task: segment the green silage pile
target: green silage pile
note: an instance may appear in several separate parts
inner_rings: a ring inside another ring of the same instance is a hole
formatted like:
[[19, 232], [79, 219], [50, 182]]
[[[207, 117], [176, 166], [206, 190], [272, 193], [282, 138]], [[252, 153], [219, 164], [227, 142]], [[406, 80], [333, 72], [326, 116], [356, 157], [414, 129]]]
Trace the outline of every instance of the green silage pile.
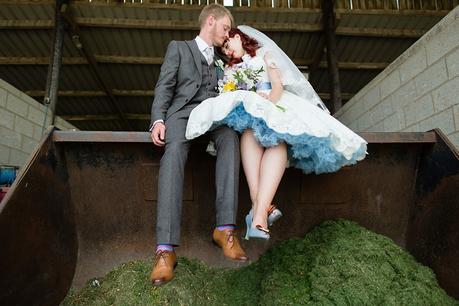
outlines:
[[416, 262], [412, 256], [397, 246], [388, 238], [369, 231], [352, 222], [341, 220], [325, 222], [304, 237], [287, 240], [273, 247], [256, 262], [240, 269], [211, 268], [200, 262], [181, 257], [177, 266], [175, 279], [169, 284], [155, 288], [150, 285], [149, 278], [152, 261], [137, 261], [121, 265], [97, 282], [92, 280], [79, 292], [71, 292], [62, 305], [301, 305], [459, 305], [458, 301], [451, 298], [440, 288], [432, 271]]

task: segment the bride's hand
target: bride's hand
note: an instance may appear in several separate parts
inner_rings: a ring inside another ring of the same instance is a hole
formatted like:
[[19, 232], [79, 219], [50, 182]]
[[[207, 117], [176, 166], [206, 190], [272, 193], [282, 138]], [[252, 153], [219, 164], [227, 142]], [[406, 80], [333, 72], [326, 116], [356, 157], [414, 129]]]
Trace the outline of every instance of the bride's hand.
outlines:
[[268, 96], [267, 94], [262, 92], [258, 92], [258, 96], [259, 95], [264, 98], [268, 100], [270, 100], [269, 94]]

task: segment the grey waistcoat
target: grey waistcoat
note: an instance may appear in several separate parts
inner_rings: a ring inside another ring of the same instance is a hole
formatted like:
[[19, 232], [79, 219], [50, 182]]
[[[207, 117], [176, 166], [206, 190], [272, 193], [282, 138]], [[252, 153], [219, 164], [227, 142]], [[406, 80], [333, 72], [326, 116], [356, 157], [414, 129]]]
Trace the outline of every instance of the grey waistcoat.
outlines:
[[217, 85], [216, 68], [214, 64], [209, 65], [204, 57], [205, 56], [201, 56], [202, 74], [202, 80], [201, 85], [197, 92], [193, 98], [189, 103], [199, 103], [208, 98], [217, 96], [218, 94]]

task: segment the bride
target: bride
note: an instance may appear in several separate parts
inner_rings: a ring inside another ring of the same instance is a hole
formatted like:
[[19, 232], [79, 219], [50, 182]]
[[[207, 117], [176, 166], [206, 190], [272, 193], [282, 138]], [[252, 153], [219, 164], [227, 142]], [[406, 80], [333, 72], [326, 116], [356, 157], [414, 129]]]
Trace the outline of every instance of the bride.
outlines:
[[354, 164], [365, 157], [367, 142], [330, 115], [327, 109], [304, 76], [278, 46], [264, 34], [248, 26], [240, 26], [229, 31], [229, 38], [219, 51], [230, 60], [224, 67], [222, 61], [216, 61], [217, 69], [224, 69], [224, 77], [219, 82], [219, 96], [205, 100], [191, 112], [186, 131], [186, 139], [192, 139], [201, 135], [217, 125], [225, 124], [242, 133], [241, 138], [241, 157], [250, 192], [252, 208], [245, 218], [247, 227], [245, 239], [253, 238], [270, 239], [268, 227], [283, 214], [271, 204], [287, 164], [300, 169], [305, 173], [327, 173], [334, 172], [345, 166]]

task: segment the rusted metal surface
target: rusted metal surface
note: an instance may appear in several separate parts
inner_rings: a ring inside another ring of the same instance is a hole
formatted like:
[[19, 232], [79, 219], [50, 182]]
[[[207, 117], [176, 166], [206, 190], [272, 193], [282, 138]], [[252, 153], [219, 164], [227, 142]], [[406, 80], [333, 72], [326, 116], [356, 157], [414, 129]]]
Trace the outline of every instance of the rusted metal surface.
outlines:
[[[292, 168], [286, 171], [274, 201], [285, 215], [272, 227], [272, 239], [266, 243], [242, 241], [253, 262], [273, 243], [295, 236], [302, 236], [324, 220], [343, 218], [353, 220], [372, 230], [392, 238], [397, 244], [410, 250], [420, 261], [431, 266], [437, 274], [442, 285], [449, 294], [458, 297], [457, 278], [459, 271], [456, 261], [459, 199], [452, 193], [459, 188], [457, 179], [458, 159], [456, 153], [437, 137], [435, 132], [423, 133], [365, 133], [370, 141], [367, 158], [354, 166], [344, 168], [334, 174], [306, 175]], [[58, 212], [48, 214], [50, 207], [38, 212], [26, 205], [30, 198], [41, 203], [44, 197], [51, 203], [61, 203], [62, 214], [74, 217], [59, 232], [65, 234], [71, 268], [67, 265], [46, 266], [48, 275], [73, 274], [72, 286], [79, 287], [90, 278], [101, 276], [123, 262], [151, 257], [154, 253], [156, 208], [157, 177], [162, 150], [151, 145], [148, 133], [118, 133], [55, 132], [52, 138], [55, 144], [44, 143], [36, 159], [31, 160], [31, 168], [22, 174], [26, 178], [41, 177], [41, 182], [33, 181], [32, 194], [16, 189], [6, 204], [15, 214], [38, 215], [44, 220], [53, 220]], [[214, 190], [215, 159], [205, 153], [206, 142], [202, 141], [192, 145], [186, 170], [182, 222], [182, 244], [177, 250], [179, 255], [197, 258], [215, 266], [234, 267], [240, 265], [227, 260], [211, 242], [211, 234], [215, 225]], [[238, 218], [242, 237], [244, 216], [251, 207], [247, 185], [241, 171]], [[30, 238], [17, 240], [16, 236], [2, 234], [2, 244], [9, 243], [22, 253], [33, 252]], [[51, 148], [57, 158], [54, 172], [40, 170], [43, 166], [38, 162]], [[15, 218], [6, 220], [2, 211], [0, 217], [2, 233], [10, 233], [23, 224]], [[60, 250], [58, 245], [45, 244], [42, 249], [50, 248], [49, 257], [53, 259]], [[54, 289], [54, 297], [65, 295], [70, 281]], [[22, 236], [36, 234], [37, 229], [21, 229]], [[36, 271], [30, 268], [19, 270], [23, 275], [35, 275]], [[27, 287], [26, 278], [16, 282], [14, 288]], [[41, 294], [33, 297], [45, 304], [52, 304]], [[15, 260], [15, 270], [21, 262], [27, 262], [27, 256]], [[34, 276], [41, 288], [50, 285]], [[55, 184], [61, 188], [59, 193], [50, 192]], [[57, 235], [46, 231], [40, 237]], [[1, 285], [9, 281], [1, 274]], [[10, 257], [2, 261], [3, 265], [14, 259]], [[0, 302], [6, 291], [1, 287]], [[13, 198], [17, 199], [14, 206], [10, 204]]]
[[0, 205], [0, 305], [56, 305], [64, 298], [71, 284], [74, 273], [78, 248], [77, 243], [73, 213], [71, 203], [71, 197], [65, 165], [64, 156], [55, 150], [54, 144], [48, 136], [33, 153], [24, 167], [20, 172], [10, 191]]
[[407, 248], [419, 261], [433, 268], [440, 284], [446, 291], [459, 300], [459, 175], [459, 153], [451, 145], [441, 131], [437, 130], [439, 140], [437, 145], [424, 152], [420, 163], [416, 186], [416, 199], [411, 210], [412, 214], [407, 240]]
[[[52, 136], [53, 142], [119, 142], [128, 143], [132, 142], [143, 143], [152, 143], [149, 132], [125, 132], [103, 131], [55, 131]], [[361, 132], [358, 134], [370, 143], [436, 143], [436, 133], [432, 131], [430, 132]]]
[[153, 143], [150, 137], [150, 133], [146, 132], [125, 132], [103, 131], [93, 132], [95, 131], [55, 131], [52, 137], [54, 142], [116, 142], [129, 143], [133, 142], [144, 143]]
[[362, 132], [358, 134], [368, 142], [371, 143], [379, 143], [383, 144], [390, 143], [432, 143], [430, 144], [436, 143], [437, 139], [435, 132], [432, 131], [428, 132], [412, 132], [408, 133], [402, 132]]

